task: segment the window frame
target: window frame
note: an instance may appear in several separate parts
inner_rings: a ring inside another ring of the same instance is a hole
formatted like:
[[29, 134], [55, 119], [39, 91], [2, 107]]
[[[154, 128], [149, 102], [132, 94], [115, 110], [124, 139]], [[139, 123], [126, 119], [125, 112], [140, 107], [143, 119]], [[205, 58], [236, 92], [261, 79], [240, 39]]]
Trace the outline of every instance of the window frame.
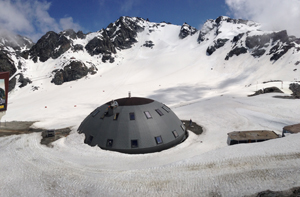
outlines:
[[156, 136], [155, 139], [157, 145], [163, 144], [163, 140], [161, 136]]
[[[149, 111], [144, 111], [144, 113], [147, 119], [151, 119], [153, 118]], [[147, 113], [149, 114], [147, 115]], [[149, 116], [148, 116], [149, 115]]]
[[165, 115], [161, 112], [161, 110], [160, 109], [155, 109], [156, 112], [161, 116]]
[[176, 130], [173, 130], [172, 132], [174, 137], [176, 138], [180, 136], [179, 135]]
[[133, 139], [132, 141], [131, 139], [131, 148], [138, 148], [139, 147], [138, 144], [138, 140], [137, 139]]
[[[129, 118], [130, 120], [135, 120], [135, 113], [134, 112], [130, 112], [129, 114]], [[133, 115], [133, 116], [132, 117], [132, 115]], [[132, 119], [132, 118], [133, 118], [134, 119]]]

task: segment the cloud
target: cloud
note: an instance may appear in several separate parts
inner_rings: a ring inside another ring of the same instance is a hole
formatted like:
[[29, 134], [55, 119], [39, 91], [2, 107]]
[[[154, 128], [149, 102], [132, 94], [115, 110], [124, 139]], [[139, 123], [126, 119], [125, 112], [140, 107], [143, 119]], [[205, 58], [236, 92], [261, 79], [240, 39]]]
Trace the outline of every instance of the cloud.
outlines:
[[59, 32], [67, 28], [73, 28], [77, 30], [80, 29], [80, 25], [73, 22], [73, 17], [68, 17], [62, 18], [57, 21], [52, 17], [50, 16], [48, 11], [52, 4], [46, 1], [32, 0], [0, 0], [0, 31], [5, 32], [9, 31], [14, 33], [23, 35], [29, 37], [35, 41], [48, 31], [52, 31]]
[[61, 18], [59, 22], [59, 23], [63, 30], [70, 29], [72, 29], [76, 31], [80, 30], [80, 28], [81, 28], [79, 24], [73, 22], [73, 18], [71, 17], [67, 17], [65, 18]]
[[262, 24], [264, 29], [267, 30], [277, 31], [280, 30], [287, 30], [289, 35], [294, 35], [300, 38], [300, 27], [299, 23], [300, 19], [300, 0], [239, 0], [225, 0], [225, 1], [229, 8], [231, 13], [235, 18], [239, 18], [251, 20], [258, 22]]
[[127, 1], [123, 1], [121, 5], [120, 10], [122, 12], [127, 12], [133, 9], [133, 7], [139, 3], [139, 0], [125, 0]]

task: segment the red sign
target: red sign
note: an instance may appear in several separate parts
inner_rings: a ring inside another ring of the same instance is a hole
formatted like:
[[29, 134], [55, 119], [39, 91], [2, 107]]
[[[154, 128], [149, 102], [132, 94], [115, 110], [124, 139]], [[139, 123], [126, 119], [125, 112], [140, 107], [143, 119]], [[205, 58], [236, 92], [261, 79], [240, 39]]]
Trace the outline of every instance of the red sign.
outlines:
[[9, 76], [9, 72], [0, 72], [0, 112], [2, 111], [6, 111], [7, 109], [8, 93]]

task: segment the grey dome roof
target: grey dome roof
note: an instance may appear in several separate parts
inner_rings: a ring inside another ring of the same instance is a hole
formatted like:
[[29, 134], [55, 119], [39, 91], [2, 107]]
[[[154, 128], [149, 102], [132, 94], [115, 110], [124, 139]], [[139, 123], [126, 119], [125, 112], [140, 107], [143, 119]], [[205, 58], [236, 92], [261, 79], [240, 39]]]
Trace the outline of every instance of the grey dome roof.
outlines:
[[85, 133], [85, 143], [93, 146], [97, 145], [103, 149], [116, 151], [124, 153], [130, 153], [134, 154], [155, 152], [170, 148], [182, 142], [186, 137], [185, 127], [181, 121], [170, 108], [159, 102], [147, 98], [129, 97], [109, 102], [97, 108], [87, 116], [78, 128], [78, 133]]

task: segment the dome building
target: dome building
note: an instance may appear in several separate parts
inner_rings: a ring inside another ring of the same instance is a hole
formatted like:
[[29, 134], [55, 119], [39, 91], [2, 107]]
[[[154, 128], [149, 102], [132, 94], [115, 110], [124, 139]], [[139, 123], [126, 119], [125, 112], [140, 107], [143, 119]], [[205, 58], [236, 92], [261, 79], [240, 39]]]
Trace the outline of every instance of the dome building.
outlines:
[[78, 128], [78, 133], [85, 133], [85, 143], [91, 146], [98, 146], [103, 149], [125, 153], [134, 154], [150, 153], [164, 150], [172, 147], [180, 143], [186, 139], [187, 135], [185, 127], [181, 121], [170, 108], [163, 104], [152, 99], [135, 97], [129, 97], [125, 98], [121, 98], [107, 103], [97, 108], [87, 116]]

